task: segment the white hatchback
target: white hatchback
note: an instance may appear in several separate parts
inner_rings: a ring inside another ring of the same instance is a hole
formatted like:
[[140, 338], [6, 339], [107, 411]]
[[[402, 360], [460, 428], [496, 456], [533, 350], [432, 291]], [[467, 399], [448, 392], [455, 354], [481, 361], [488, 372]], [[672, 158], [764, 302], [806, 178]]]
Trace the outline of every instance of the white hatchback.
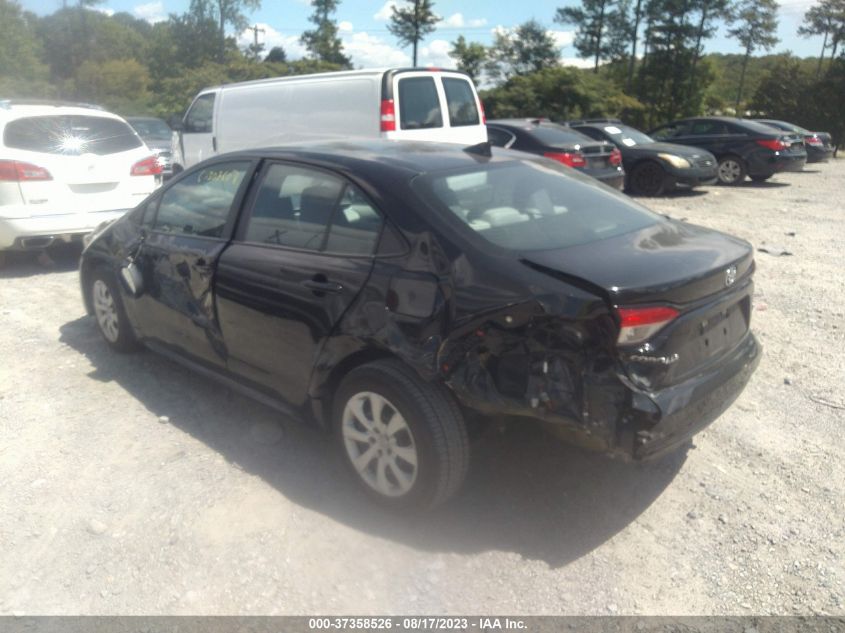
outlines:
[[8, 101], [0, 101], [0, 259], [6, 250], [44, 249], [56, 241], [79, 240], [103, 222], [117, 218], [140, 202], [159, 185], [162, 169], [156, 158], [126, 121], [118, 116], [93, 107], [73, 105]]

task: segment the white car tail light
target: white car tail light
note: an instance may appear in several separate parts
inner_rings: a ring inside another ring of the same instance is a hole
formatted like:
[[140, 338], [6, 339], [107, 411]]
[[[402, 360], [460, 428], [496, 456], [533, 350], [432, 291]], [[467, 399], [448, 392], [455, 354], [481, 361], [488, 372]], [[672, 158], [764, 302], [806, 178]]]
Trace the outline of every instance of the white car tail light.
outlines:
[[158, 175], [162, 173], [163, 169], [157, 156], [150, 156], [134, 164], [131, 169], [130, 174], [133, 176], [139, 176]]
[[0, 182], [48, 181], [53, 179], [50, 172], [44, 168], [26, 162], [7, 160], [0, 160]]

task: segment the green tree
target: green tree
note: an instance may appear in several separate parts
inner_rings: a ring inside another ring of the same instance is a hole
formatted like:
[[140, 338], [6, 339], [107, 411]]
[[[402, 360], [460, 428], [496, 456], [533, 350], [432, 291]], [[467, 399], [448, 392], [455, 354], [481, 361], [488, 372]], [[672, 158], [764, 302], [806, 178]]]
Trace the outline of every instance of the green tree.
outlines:
[[50, 96], [54, 91], [49, 84], [49, 75], [48, 68], [41, 60], [42, 50], [36, 36], [34, 24], [36, 19], [33, 14], [24, 12], [19, 4], [12, 0], [0, 0], [0, 92], [3, 96], [28, 97]]
[[287, 63], [287, 56], [285, 51], [282, 46], [274, 46], [269, 52], [263, 61], [270, 63]]
[[514, 76], [527, 74], [558, 65], [560, 60], [558, 47], [554, 39], [540, 23], [535, 20], [530, 20], [518, 26], [514, 31], [497, 31], [492, 45], [488, 50], [488, 61], [485, 66], [487, 73], [496, 81], [506, 80]]
[[484, 45], [477, 42], [467, 42], [464, 36], [460, 35], [456, 41], [452, 43], [452, 47], [449, 52], [449, 56], [456, 60], [457, 69], [467, 73], [474, 81], [479, 78], [485, 62], [487, 58], [487, 49]]
[[217, 55], [218, 61], [224, 61], [226, 56], [226, 26], [232, 27], [237, 33], [241, 31], [248, 25], [245, 10], [258, 10], [261, 6], [261, 0], [191, 0], [188, 13], [192, 15], [194, 19], [200, 22], [210, 19], [214, 19], [217, 25]]
[[777, 13], [778, 7], [777, 0], [740, 0], [730, 21], [735, 24], [728, 32], [730, 36], [737, 39], [745, 51], [736, 98], [736, 109], [739, 114], [748, 61], [752, 53], [759, 49], [768, 50], [775, 46], [779, 40], [776, 35], [778, 23]]
[[133, 115], [142, 114], [148, 111], [151, 97], [149, 72], [140, 62], [134, 59], [110, 60], [102, 62], [87, 61], [79, 68], [75, 82], [76, 98], [99, 104], [111, 110], [120, 112], [125, 115]]
[[831, 48], [831, 60], [835, 59], [839, 44], [845, 37], [845, 0], [822, 0], [818, 4], [810, 7], [804, 15], [804, 22], [798, 30], [799, 34], [805, 37], [817, 35], [823, 35], [823, 41], [815, 76], [820, 76], [826, 49]]
[[343, 47], [338, 34], [337, 24], [331, 17], [336, 10], [339, 3], [339, 0], [312, 0], [312, 5], [314, 12], [309, 18], [316, 28], [304, 32], [300, 39], [315, 59], [336, 64], [344, 68], [352, 68], [351, 60], [343, 52]]
[[575, 25], [577, 29], [574, 45], [581, 58], [594, 58], [593, 72], [597, 74], [600, 61], [609, 57], [611, 53], [608, 44], [608, 33], [612, 16], [616, 13], [615, 20], [618, 28], [619, 23], [624, 21], [624, 14], [619, 14], [616, 0], [582, 0], [580, 7], [572, 7], [558, 8], [555, 17], [556, 22], [567, 25]]
[[391, 17], [387, 27], [389, 32], [396, 37], [400, 44], [404, 46], [411, 45], [413, 49], [413, 66], [417, 66], [417, 56], [418, 46], [424, 37], [436, 30], [435, 24], [442, 18], [433, 12], [434, 3], [430, 0], [410, 0], [402, 6], [394, 4]]

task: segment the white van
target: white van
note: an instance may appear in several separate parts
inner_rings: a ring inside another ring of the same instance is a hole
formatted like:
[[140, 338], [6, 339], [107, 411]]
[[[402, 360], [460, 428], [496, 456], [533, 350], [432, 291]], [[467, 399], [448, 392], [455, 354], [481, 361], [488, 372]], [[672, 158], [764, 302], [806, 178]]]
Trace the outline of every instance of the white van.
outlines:
[[458, 71], [413, 68], [409, 69], [368, 69], [276, 78], [225, 85], [202, 90], [194, 100], [173, 137], [173, 153], [174, 173], [217, 154], [243, 149], [340, 138], [380, 137], [385, 139], [431, 141], [473, 145], [487, 141], [483, 109], [472, 81], [466, 74]]

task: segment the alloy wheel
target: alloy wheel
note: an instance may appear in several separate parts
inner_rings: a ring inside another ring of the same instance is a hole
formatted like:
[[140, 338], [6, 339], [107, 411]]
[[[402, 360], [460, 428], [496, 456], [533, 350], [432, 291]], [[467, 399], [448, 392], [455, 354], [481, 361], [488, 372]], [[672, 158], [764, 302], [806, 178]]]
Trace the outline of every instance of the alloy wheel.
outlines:
[[417, 479], [419, 456], [411, 429], [404, 417], [392, 403], [376, 392], [360, 392], [349, 398], [343, 412], [342, 423], [342, 433], [346, 452], [359, 476], [375, 491], [387, 497], [399, 497], [409, 492]]
[[742, 172], [742, 167], [736, 160], [728, 159], [721, 162], [718, 167], [718, 174], [719, 178], [723, 183], [732, 184], [738, 180]]
[[101, 330], [106, 339], [111, 343], [116, 343], [119, 336], [119, 322], [116, 304], [114, 299], [106, 283], [102, 279], [97, 279], [93, 285], [93, 291], [92, 295], [96, 319]]

